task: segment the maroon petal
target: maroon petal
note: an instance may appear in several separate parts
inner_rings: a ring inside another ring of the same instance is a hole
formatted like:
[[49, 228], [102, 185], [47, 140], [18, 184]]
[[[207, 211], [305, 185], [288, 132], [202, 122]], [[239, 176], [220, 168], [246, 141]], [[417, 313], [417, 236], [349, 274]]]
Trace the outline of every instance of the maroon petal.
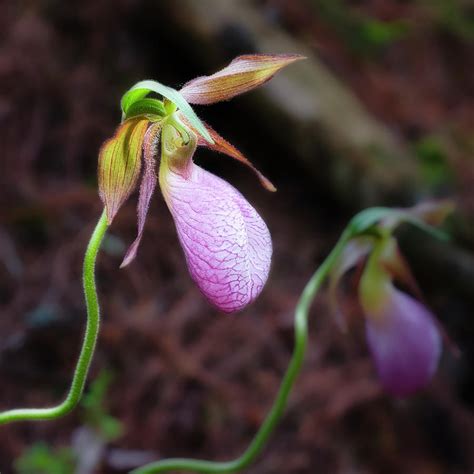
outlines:
[[333, 314], [339, 327], [343, 331], [347, 330], [346, 319], [340, 307], [339, 302], [338, 288], [341, 281], [346, 272], [360, 263], [369, 254], [373, 247], [373, 241], [371, 237], [356, 237], [348, 242], [341, 255], [332, 270], [329, 276], [328, 295], [331, 314]]
[[138, 222], [138, 233], [136, 238], [127, 251], [120, 268], [122, 268], [130, 264], [136, 256], [137, 252], [143, 233], [147, 215], [149, 209], [150, 201], [156, 187], [157, 180], [156, 173], [156, 162], [155, 157], [158, 144], [161, 127], [161, 123], [156, 123], [150, 127], [146, 133], [144, 140], [144, 170], [139, 193], [139, 199], [137, 208]]
[[272, 184], [270, 180], [263, 175], [237, 148], [226, 140], [207, 124], [203, 123], [206, 129], [213, 141], [213, 143], [211, 143], [204, 138], [189, 122], [182, 114], [179, 114], [179, 118], [189, 127], [191, 128], [196, 135], [198, 140], [197, 144], [226, 155], [248, 166], [257, 176], [263, 187], [269, 191], [274, 192], [276, 191], [276, 187]]

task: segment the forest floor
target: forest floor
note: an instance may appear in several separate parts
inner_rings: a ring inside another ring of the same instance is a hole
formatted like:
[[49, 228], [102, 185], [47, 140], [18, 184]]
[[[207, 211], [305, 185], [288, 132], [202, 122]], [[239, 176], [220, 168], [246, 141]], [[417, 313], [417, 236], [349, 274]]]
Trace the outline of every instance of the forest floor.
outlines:
[[[161, 197], [154, 200], [137, 260], [127, 270], [118, 269], [126, 245], [133, 240], [136, 227], [134, 201], [124, 206], [106, 240], [97, 269], [103, 320], [91, 381], [105, 372], [112, 374], [103, 406], [95, 413], [84, 407], [61, 421], [4, 426], [0, 430], [0, 473], [13, 473], [13, 462], [43, 441], [59, 460], [58, 447], [78, 446], [77, 435], [85, 426], [98, 428], [110, 413], [123, 427], [107, 439], [88, 438], [82, 456], [99, 445], [103, 451], [97, 473], [121, 473], [137, 462], [171, 456], [188, 456], [221, 459], [232, 458], [245, 448], [270, 407], [293, 348], [293, 311], [304, 284], [335, 243], [349, 216], [331, 196], [322, 195], [296, 165], [273, 170], [263, 145], [257, 144], [237, 118], [221, 107], [205, 119], [247, 150], [255, 150], [252, 159], [278, 186], [278, 194], [267, 194], [248, 171], [205, 152], [200, 164], [223, 175], [253, 203], [267, 223], [273, 236], [274, 256], [269, 282], [258, 301], [239, 315], [225, 316], [211, 308], [190, 280], [171, 217]], [[0, 111], [3, 147], [0, 206], [0, 407], [52, 405], [65, 394], [85, 323], [80, 277], [83, 250], [101, 208], [95, 189], [96, 154], [101, 142], [111, 133], [119, 115], [114, 99], [133, 76], [145, 72], [158, 53], [142, 49], [147, 39], [139, 34], [141, 16], [133, 2], [119, 1], [112, 12], [104, 2], [86, 0], [78, 11], [75, 2], [42, 2], [30, 7], [6, 5], [0, 23], [7, 39], [0, 47]], [[257, 465], [248, 468], [248, 473], [361, 473], [454, 474], [471, 472], [474, 465], [473, 373], [470, 365], [447, 350], [437, 375], [428, 389], [407, 400], [394, 400], [382, 392], [366, 349], [361, 313], [356, 301], [354, 281], [349, 280], [343, 306], [350, 320], [350, 332], [342, 334], [329, 311], [324, 291], [316, 300], [310, 316], [310, 340], [306, 361], [283, 421]], [[414, 143], [434, 180], [443, 180], [448, 167], [454, 173], [460, 202], [474, 214], [474, 171], [463, 152], [472, 122], [472, 38], [462, 18], [446, 22], [436, 11], [393, 0], [354, 2], [357, 14], [328, 7], [342, 2], [266, 0], [257, 3], [271, 19], [315, 47], [325, 62], [346, 81], [374, 115]], [[466, 322], [473, 312], [450, 294], [429, 294], [427, 299], [450, 331], [448, 316]], [[189, 72], [181, 63], [174, 75], [166, 71], [174, 64], [166, 53], [163, 83]], [[473, 339], [450, 333], [463, 350]], [[444, 149], [446, 136], [457, 144], [452, 155]], [[311, 8], [326, 9], [316, 20]], [[112, 60], [110, 44], [121, 46]], [[393, 22], [388, 30], [375, 21]]]

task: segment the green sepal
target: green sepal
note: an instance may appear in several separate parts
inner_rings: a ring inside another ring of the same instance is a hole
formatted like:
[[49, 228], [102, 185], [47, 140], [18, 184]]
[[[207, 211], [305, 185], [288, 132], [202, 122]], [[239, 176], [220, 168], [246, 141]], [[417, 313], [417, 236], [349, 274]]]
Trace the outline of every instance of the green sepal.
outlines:
[[384, 250], [390, 242], [393, 242], [393, 237], [386, 237], [378, 240], [371, 251], [367, 262], [365, 265], [358, 288], [360, 302], [366, 315], [375, 316], [379, 316], [383, 313], [383, 309], [386, 305], [392, 286], [392, 277], [381, 262]]
[[449, 240], [449, 235], [442, 231], [430, 225], [425, 222], [413, 212], [416, 208], [406, 209], [394, 209], [382, 207], [374, 207], [362, 211], [352, 218], [348, 226], [349, 232], [351, 236], [355, 236], [367, 234], [379, 233], [384, 229], [391, 230], [403, 222], [409, 223], [417, 227], [436, 238], [442, 240]]
[[[143, 98], [133, 102], [128, 106], [126, 115], [124, 118], [125, 120], [130, 118], [138, 116], [145, 116], [153, 121], [159, 120], [166, 115], [166, 111], [163, 102], [157, 99], [151, 98]], [[153, 120], [154, 116], [157, 119]]]
[[122, 122], [128, 114], [128, 110], [132, 104], [143, 99], [148, 95], [150, 91], [146, 89], [137, 89], [133, 90], [133, 87], [123, 95], [121, 99], [121, 107], [123, 114]]
[[113, 136], [103, 144], [99, 153], [98, 174], [99, 194], [106, 211], [108, 224], [110, 225], [121, 206], [128, 198], [135, 188], [140, 174], [143, 142], [149, 123], [146, 118], [136, 117], [124, 122], [120, 125]]
[[189, 123], [209, 144], [214, 144], [213, 139], [202, 122], [188, 103], [184, 98], [179, 91], [164, 85], [156, 81], [146, 80], [137, 83], [125, 93], [121, 100], [121, 105], [124, 117], [127, 117], [129, 109], [134, 103], [145, 98], [150, 92], [154, 92], [164, 97], [174, 103], [189, 122]]
[[443, 241], [449, 241], [451, 238], [449, 234], [444, 231], [434, 227], [431, 225], [424, 222], [420, 219], [414, 216], [406, 215], [403, 219], [404, 221], [409, 223], [420, 229], [433, 237]]
[[372, 228], [383, 218], [393, 214], [393, 209], [381, 207], [373, 207], [362, 211], [355, 215], [351, 220], [348, 226], [349, 231], [352, 236], [356, 236], [364, 234], [369, 233]]

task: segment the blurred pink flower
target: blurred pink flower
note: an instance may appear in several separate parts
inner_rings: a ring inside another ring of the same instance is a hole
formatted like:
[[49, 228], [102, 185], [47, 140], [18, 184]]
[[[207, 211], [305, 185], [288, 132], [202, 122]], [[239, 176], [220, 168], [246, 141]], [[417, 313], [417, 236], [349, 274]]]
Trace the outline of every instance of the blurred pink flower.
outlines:
[[387, 233], [383, 236], [365, 236], [355, 238], [348, 243], [338, 263], [333, 270], [330, 283], [330, 301], [341, 325], [345, 330], [345, 323], [337, 306], [336, 287], [343, 274], [352, 267], [366, 260], [358, 289], [359, 299], [365, 318], [365, 326], [367, 342], [381, 383], [388, 392], [397, 396], [407, 396], [428, 384], [437, 368], [442, 348], [442, 340], [437, 321], [425, 305], [394, 286], [393, 279], [398, 280], [412, 288], [416, 295], [419, 291], [408, 267], [400, 253], [395, 239]]
[[390, 285], [385, 296], [385, 301], [378, 312], [372, 312], [367, 308], [365, 324], [367, 341], [381, 381], [387, 391], [398, 396], [406, 396], [427, 385], [431, 379], [438, 365], [442, 345], [440, 333], [434, 318], [430, 311], [422, 304], [403, 292]]

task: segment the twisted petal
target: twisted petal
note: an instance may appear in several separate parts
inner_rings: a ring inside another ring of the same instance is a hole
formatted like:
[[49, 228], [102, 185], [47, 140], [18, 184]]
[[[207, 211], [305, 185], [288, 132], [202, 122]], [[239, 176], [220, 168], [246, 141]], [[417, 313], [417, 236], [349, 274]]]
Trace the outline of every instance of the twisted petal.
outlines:
[[226, 140], [208, 125], [204, 124], [213, 141], [212, 144], [207, 141], [200, 135], [198, 131], [191, 126], [184, 116], [179, 117], [191, 128], [198, 138], [198, 145], [206, 147], [210, 149], [224, 154], [244, 164], [248, 167], [255, 173], [263, 187], [269, 191], [274, 192], [276, 191], [276, 187], [272, 184], [270, 180], [263, 175], [238, 149]]
[[256, 55], [245, 55], [237, 57], [226, 67], [212, 75], [199, 77], [187, 83], [180, 91], [183, 97], [191, 104], [210, 104], [225, 100], [228, 100], [235, 96], [256, 88], [269, 80], [282, 68], [296, 61], [305, 58], [299, 54], [276, 55], [270, 55], [258, 54]]
[[397, 241], [393, 236], [392, 238], [388, 239], [380, 256], [380, 263], [385, 270], [391, 277], [394, 280], [402, 284], [412, 292], [418, 299], [422, 300], [422, 293], [410, 268], [399, 248]]
[[344, 331], [347, 329], [346, 324], [346, 319], [340, 307], [338, 300], [338, 288], [342, 278], [349, 270], [359, 264], [369, 254], [373, 247], [373, 242], [372, 238], [363, 236], [355, 238], [349, 241], [343, 251], [340, 257], [334, 266], [329, 276], [328, 296], [331, 313], [335, 316], [338, 326]]
[[135, 259], [139, 245], [141, 241], [148, 212], [151, 198], [152, 198], [156, 185], [156, 161], [155, 159], [156, 151], [159, 141], [159, 136], [162, 124], [158, 122], [152, 125], [147, 131], [144, 138], [143, 154], [144, 164], [144, 169], [139, 194], [139, 199], [137, 208], [138, 226], [138, 232], [135, 240], [128, 249], [120, 267], [123, 268], [131, 263]]
[[183, 248], [190, 274], [202, 292], [210, 302], [224, 312], [231, 313], [242, 309], [259, 295], [267, 279], [271, 261], [272, 245], [268, 228], [255, 210], [238, 191], [225, 181], [199, 167], [191, 162], [189, 172], [185, 177], [163, 164], [160, 168], [160, 182], [163, 194], [174, 219], [179, 239]]
[[427, 308], [406, 294], [393, 287], [387, 295], [387, 299], [382, 312], [377, 314], [367, 314], [366, 325], [366, 334], [369, 346], [381, 381], [387, 391], [398, 396], [405, 396], [410, 394], [428, 383], [437, 367], [441, 350], [441, 338], [433, 316]]

